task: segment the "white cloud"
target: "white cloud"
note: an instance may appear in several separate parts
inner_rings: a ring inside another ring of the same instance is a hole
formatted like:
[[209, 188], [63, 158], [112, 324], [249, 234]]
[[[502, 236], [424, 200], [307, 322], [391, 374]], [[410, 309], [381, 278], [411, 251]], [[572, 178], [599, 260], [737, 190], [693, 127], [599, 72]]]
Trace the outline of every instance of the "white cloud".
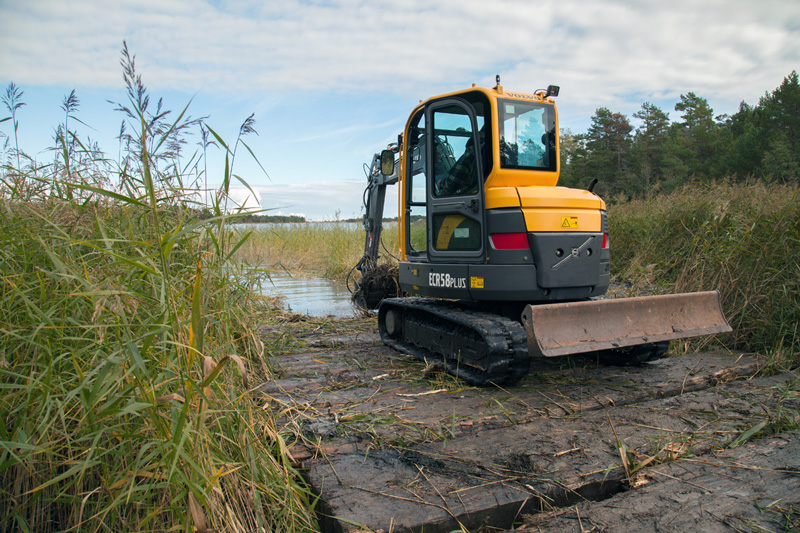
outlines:
[[258, 194], [254, 195], [250, 190], [242, 187], [230, 187], [228, 194], [228, 201], [226, 204], [228, 210], [237, 210], [242, 209], [250, 211], [262, 210], [261, 202], [261, 198]]
[[[491, 87], [498, 72], [506, 88], [524, 91], [560, 84], [561, 125], [581, 132], [598, 106], [632, 115], [646, 100], [663, 106], [668, 113], [680, 95], [691, 91], [708, 99], [716, 113], [735, 112], [741, 99], [753, 104], [800, 64], [800, 2], [793, 0], [563, 0], [546, 4], [527, 0], [410, 0], [400, 3], [383, 0], [204, 0], [70, 0], [0, 1], [0, 83], [63, 88], [76, 89], [121, 87], [120, 48], [126, 39], [146, 86], [156, 95], [169, 90], [199, 95], [212, 109], [192, 107], [192, 114], [212, 114], [211, 124], [220, 132], [237, 130], [225, 121], [236, 114], [238, 121], [256, 110], [261, 137], [247, 139], [276, 182], [263, 185], [261, 172], [237, 161], [237, 169], [257, 191], [262, 208], [301, 211], [313, 219], [359, 216], [364, 180], [336, 180], [338, 176], [359, 177], [360, 164], [397, 135], [416, 100], [476, 83]], [[387, 216], [396, 215], [396, 200], [387, 200]], [[44, 139], [53, 132], [44, 127]]]
[[145, 73], [149, 86], [227, 92], [297, 90], [331, 91], [396, 90], [459, 86], [468, 81], [491, 82], [496, 71], [501, 70], [507, 86], [537, 87], [560, 80], [579, 101], [595, 101], [632, 91], [656, 94], [694, 90], [740, 100], [743, 93], [776, 86], [800, 58], [800, 3], [781, 0], [747, 1], [731, 0], [655, 2], [569, 0], [550, 4], [515, 1], [454, 0], [404, 3], [402, 9], [389, 0], [316, 2], [198, 2], [191, 0], [125, 0], [111, 4], [97, 0], [39, 0], [35, 2], [6, 2], [0, 9], [0, 52], [5, 75], [21, 84], [55, 81], [69, 85], [119, 85], [118, 57], [122, 39], [127, 39]]
[[[357, 218], [363, 215], [362, 204], [362, 194], [366, 185], [366, 180], [331, 180], [300, 183], [272, 183], [254, 188], [260, 195], [262, 208], [266, 210], [265, 214], [275, 214], [289, 212], [301, 212], [310, 220], [332, 220], [338, 217], [342, 219]], [[397, 197], [396, 186], [391, 186], [387, 191], [385, 210], [385, 217], [397, 217]]]

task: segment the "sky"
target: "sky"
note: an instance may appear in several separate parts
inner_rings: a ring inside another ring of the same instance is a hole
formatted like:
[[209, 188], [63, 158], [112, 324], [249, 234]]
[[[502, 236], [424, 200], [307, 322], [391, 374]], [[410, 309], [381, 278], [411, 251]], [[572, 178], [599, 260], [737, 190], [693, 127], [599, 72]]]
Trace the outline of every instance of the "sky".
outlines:
[[[91, 0], [0, 0], [0, 93], [12, 82], [22, 90], [24, 106], [17, 111], [20, 149], [46, 161], [56, 127], [64, 121], [63, 100], [74, 88], [80, 104], [71, 125], [81, 137], [95, 139], [111, 157], [116, 155], [122, 115], [113, 104], [127, 102], [120, 63], [123, 40], [134, 55], [137, 69], [154, 102], [162, 97], [166, 108], [178, 113], [188, 104], [191, 117], [201, 118], [227, 142], [234, 143], [242, 121], [254, 113], [256, 134], [244, 138], [264, 170], [245, 152], [237, 153], [234, 170], [256, 193], [257, 204], [269, 214], [301, 214], [312, 220], [360, 217], [365, 164], [400, 133], [413, 107], [427, 97], [476, 85], [492, 87], [498, 74], [505, 89], [529, 93], [551, 84], [561, 86], [558, 102], [561, 128], [577, 133], [586, 131], [596, 110], [603, 106], [632, 118], [645, 101], [659, 106], [674, 121], [681, 120], [673, 105], [688, 91], [707, 99], [716, 115], [736, 113], [742, 100], [752, 105], [800, 66], [800, 0], [562, 0], [548, 3], [523, 0]], [[222, 151], [210, 147], [207, 178], [209, 186], [219, 186], [224, 167]], [[256, 205], [241, 185], [231, 195], [240, 202]], [[386, 216], [397, 215], [396, 193], [387, 198]], [[0, 123], [0, 135], [13, 138], [11, 121]], [[10, 114], [0, 105], [0, 119]]]

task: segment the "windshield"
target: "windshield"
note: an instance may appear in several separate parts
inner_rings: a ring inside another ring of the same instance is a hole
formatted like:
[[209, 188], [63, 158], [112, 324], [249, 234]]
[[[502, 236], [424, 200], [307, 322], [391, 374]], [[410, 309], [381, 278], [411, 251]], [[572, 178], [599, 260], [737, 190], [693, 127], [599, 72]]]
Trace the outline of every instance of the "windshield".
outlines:
[[519, 169], [545, 170], [556, 171], [556, 154], [555, 150], [556, 140], [554, 109], [552, 105], [547, 104], [509, 100], [499, 100], [500, 151], [502, 168]]

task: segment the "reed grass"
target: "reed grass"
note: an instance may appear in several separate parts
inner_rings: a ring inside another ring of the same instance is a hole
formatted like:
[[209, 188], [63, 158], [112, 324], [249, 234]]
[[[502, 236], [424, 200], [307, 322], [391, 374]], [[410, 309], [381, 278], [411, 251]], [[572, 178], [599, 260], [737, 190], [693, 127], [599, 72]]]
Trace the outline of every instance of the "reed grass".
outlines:
[[253, 288], [257, 282], [233, 256], [244, 239], [229, 226], [235, 217], [224, 210], [237, 149], [254, 129], [249, 118], [232, 147], [213, 134], [227, 154], [222, 187], [214, 196], [214, 217], [201, 222], [195, 214], [196, 191], [187, 186], [186, 172], [173, 148], [187, 128], [198, 125], [182, 111], [173, 121], [159, 105], [154, 111], [126, 46], [122, 62], [130, 101], [118, 106], [126, 118], [125, 156], [113, 164], [65, 128], [58, 139], [55, 163], [20, 168], [13, 156], [0, 172], [0, 531], [318, 531], [313, 511], [313, 497], [290, 462], [286, 444], [272, 414], [253, 399], [249, 387], [271, 375], [267, 353], [255, 330], [268, 310]]
[[[259, 265], [267, 271], [284, 271], [295, 274], [321, 276], [331, 279], [344, 280], [364, 253], [364, 244], [365, 232], [360, 224], [333, 221], [322, 223], [262, 224], [246, 226], [246, 231], [251, 232], [250, 239], [238, 250], [238, 257], [250, 264]], [[397, 224], [386, 224], [381, 238], [385, 249], [382, 255], [382, 260], [388, 262], [396, 261], [397, 249]]]
[[724, 311], [733, 328], [733, 333], [715, 338], [729, 348], [762, 353], [779, 353], [793, 366], [800, 353], [800, 228], [800, 190], [796, 184], [772, 184], [761, 181], [748, 183], [723, 182], [688, 186], [671, 194], [646, 199], [612, 204], [609, 209], [612, 258], [612, 273], [621, 278], [633, 280], [640, 285], [649, 285], [658, 292], [688, 292], [706, 290], [719, 290]]

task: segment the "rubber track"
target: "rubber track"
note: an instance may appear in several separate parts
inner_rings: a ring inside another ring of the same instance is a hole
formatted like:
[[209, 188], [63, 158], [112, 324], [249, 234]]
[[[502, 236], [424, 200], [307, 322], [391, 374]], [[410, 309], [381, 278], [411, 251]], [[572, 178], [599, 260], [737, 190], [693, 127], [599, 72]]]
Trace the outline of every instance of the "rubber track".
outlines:
[[[424, 361], [443, 363], [448, 372], [472, 385], [509, 384], [517, 382], [527, 374], [530, 366], [525, 330], [519, 322], [494, 314], [471, 309], [469, 305], [422, 298], [394, 298], [383, 300], [379, 310], [379, 329], [382, 340], [386, 345]], [[402, 316], [401, 335], [393, 336], [388, 334], [385, 321], [386, 313], [393, 309]]]
[[[519, 322], [494, 313], [477, 310], [471, 302], [455, 302], [422, 298], [390, 298], [382, 301], [379, 311], [379, 330], [382, 341], [388, 346], [427, 362], [441, 362], [449, 373], [473, 385], [484, 386], [493, 384], [504, 385], [516, 383], [528, 374], [531, 360], [527, 350], [527, 342], [525, 330]], [[582, 357], [595, 356], [604, 364], [619, 365], [636, 365], [663, 357], [669, 346], [669, 342], [659, 342], [583, 354]], [[388, 335], [385, 322], [386, 313], [392, 309], [402, 314], [401, 336]], [[471, 358], [469, 354], [477, 354], [478, 359]], [[407, 336], [409, 330], [415, 331]]]

